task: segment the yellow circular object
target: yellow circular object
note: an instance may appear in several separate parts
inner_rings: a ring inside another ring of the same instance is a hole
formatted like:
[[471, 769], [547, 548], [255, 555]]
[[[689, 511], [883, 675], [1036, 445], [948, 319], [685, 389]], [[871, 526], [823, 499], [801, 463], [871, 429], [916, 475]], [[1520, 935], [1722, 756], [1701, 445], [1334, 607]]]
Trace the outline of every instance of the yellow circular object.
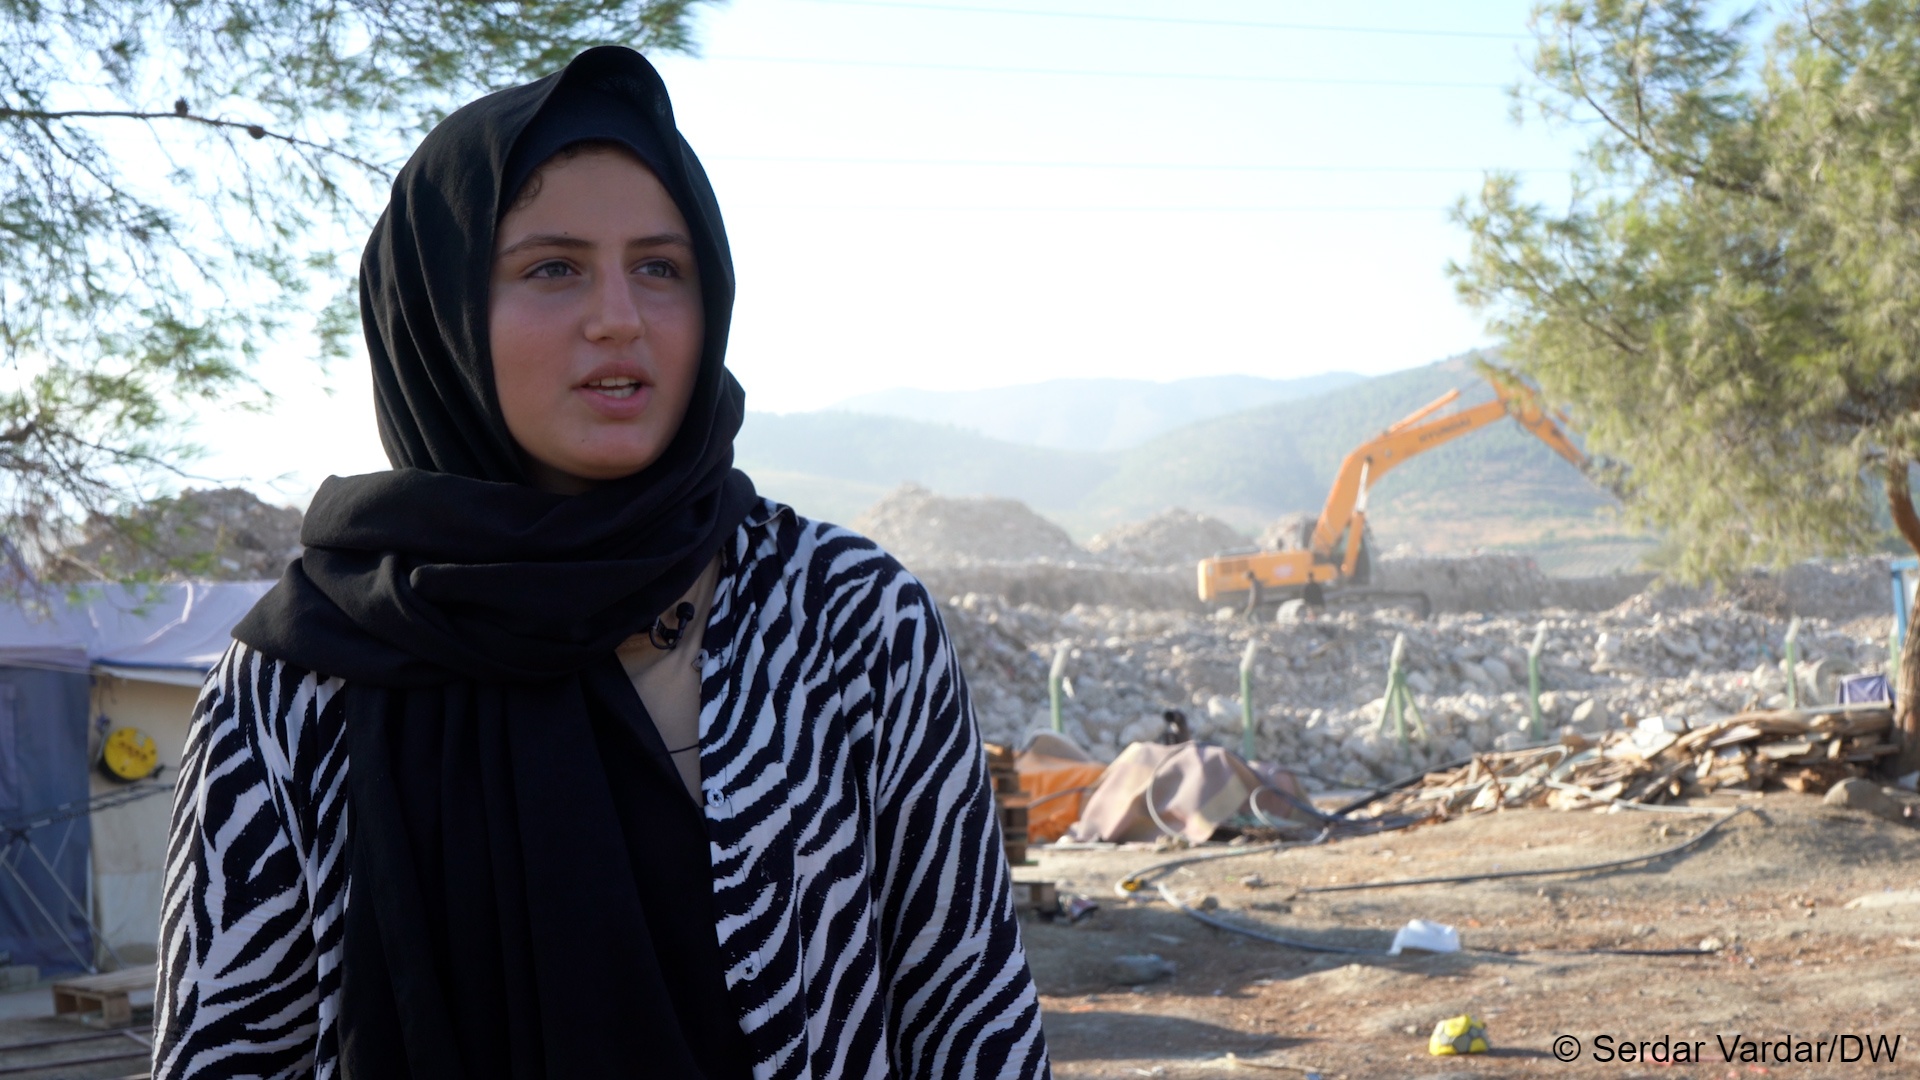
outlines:
[[113, 779], [129, 782], [141, 780], [153, 774], [159, 763], [157, 746], [152, 738], [137, 728], [121, 727], [109, 733], [104, 742], [102, 754], [102, 768]]
[[1490, 1048], [1484, 1025], [1470, 1015], [1461, 1015], [1438, 1022], [1430, 1038], [1429, 1053], [1436, 1056], [1459, 1055], [1488, 1052]]

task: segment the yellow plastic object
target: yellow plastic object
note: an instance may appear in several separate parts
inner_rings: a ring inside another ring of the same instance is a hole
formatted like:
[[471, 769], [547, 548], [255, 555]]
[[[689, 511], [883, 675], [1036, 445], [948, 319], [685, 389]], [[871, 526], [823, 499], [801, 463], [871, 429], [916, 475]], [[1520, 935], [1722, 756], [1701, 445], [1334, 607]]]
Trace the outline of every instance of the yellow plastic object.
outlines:
[[101, 762], [103, 770], [111, 778], [126, 782], [134, 782], [152, 775], [159, 763], [157, 746], [152, 738], [137, 728], [121, 727], [109, 733], [104, 742]]
[[1469, 1015], [1462, 1014], [1442, 1021], [1437, 1024], [1429, 1040], [1429, 1055], [1439, 1056], [1488, 1052], [1490, 1048], [1484, 1025]]

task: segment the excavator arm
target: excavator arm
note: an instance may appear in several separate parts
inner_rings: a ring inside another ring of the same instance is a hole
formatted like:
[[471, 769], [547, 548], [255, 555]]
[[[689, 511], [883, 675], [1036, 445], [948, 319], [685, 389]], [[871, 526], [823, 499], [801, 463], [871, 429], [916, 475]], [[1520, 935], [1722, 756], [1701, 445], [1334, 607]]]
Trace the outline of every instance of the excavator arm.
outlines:
[[1342, 461], [1312, 534], [1308, 551], [1270, 552], [1205, 560], [1199, 565], [1201, 599], [1212, 601], [1225, 593], [1249, 590], [1258, 598], [1262, 587], [1316, 586], [1354, 580], [1362, 556], [1368, 491], [1386, 473], [1411, 458], [1510, 416], [1585, 474], [1589, 462], [1543, 405], [1537, 393], [1513, 374], [1483, 363], [1477, 370], [1495, 388], [1495, 400], [1458, 411], [1435, 416], [1461, 396], [1456, 389], [1417, 410], [1349, 453]]
[[1348, 454], [1343, 461], [1314, 530], [1311, 547], [1317, 561], [1332, 561], [1343, 537], [1349, 539], [1343, 569], [1350, 575], [1357, 560], [1368, 489], [1390, 470], [1408, 460], [1509, 416], [1585, 473], [1588, 462], [1543, 407], [1536, 392], [1516, 378], [1487, 364], [1480, 369], [1496, 391], [1496, 400], [1431, 419], [1432, 415], [1458, 399], [1459, 391], [1451, 391], [1418, 410]]

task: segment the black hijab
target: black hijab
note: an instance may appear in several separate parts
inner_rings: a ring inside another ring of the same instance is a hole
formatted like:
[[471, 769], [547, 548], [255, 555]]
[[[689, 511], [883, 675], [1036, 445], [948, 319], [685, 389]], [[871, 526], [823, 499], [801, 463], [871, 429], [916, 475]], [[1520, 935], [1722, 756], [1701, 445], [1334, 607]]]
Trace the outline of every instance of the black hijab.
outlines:
[[[755, 500], [751, 482], [730, 464], [745, 397], [723, 364], [733, 291], [731, 262], [717, 204], [700, 164], [676, 129], [667, 92], [654, 69], [632, 50], [607, 46], [583, 53], [558, 74], [473, 101], [435, 127], [397, 177], [361, 263], [361, 303], [389, 472], [326, 480], [303, 524], [304, 554], [234, 632], [264, 654], [344, 680], [352, 870], [342, 969], [341, 1059], [345, 1077], [552, 1078], [620, 1075], [745, 1076], [746, 1067], [715, 941], [705, 826], [613, 651], [686, 593]], [[527, 176], [554, 152], [586, 138], [622, 144], [649, 165], [678, 204], [693, 234], [706, 312], [700, 372], [684, 423], [660, 459], [637, 474], [571, 497], [532, 488], [496, 399], [488, 342], [488, 297], [496, 224]]]

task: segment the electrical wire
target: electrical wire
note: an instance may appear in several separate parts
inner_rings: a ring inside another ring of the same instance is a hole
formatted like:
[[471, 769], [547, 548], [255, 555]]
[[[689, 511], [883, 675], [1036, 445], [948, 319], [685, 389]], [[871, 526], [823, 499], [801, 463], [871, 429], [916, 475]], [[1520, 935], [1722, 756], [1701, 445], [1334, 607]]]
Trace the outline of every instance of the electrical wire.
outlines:
[[759, 155], [707, 155], [706, 160], [748, 163], [883, 166], [947, 168], [1074, 169], [1128, 171], [1252, 172], [1348, 175], [1353, 174], [1409, 174], [1469, 173], [1482, 174], [1492, 171], [1516, 173], [1562, 171], [1548, 166], [1500, 169], [1486, 166], [1411, 166], [1244, 163], [1216, 164], [1171, 162], [1112, 162], [1053, 160], [891, 158]]
[[937, 63], [824, 58], [760, 56], [733, 54], [709, 54], [697, 60], [736, 63], [753, 63], [938, 72], [1021, 75], [1054, 77], [1204, 81], [1252, 84], [1420, 89], [1506, 90], [1509, 84], [1447, 81], [1247, 75], [1222, 73], [1137, 71]]
[[1152, 213], [1213, 214], [1292, 214], [1404, 213], [1445, 214], [1453, 208], [1447, 206], [1402, 204], [1356, 205], [1029, 205], [845, 204], [801, 203], [751, 203], [746, 208], [757, 211], [798, 211], [848, 213], [977, 213], [1000, 214], [1029, 213], [1051, 214]]
[[1098, 21], [1292, 31], [1522, 41], [1533, 40], [1532, 36], [1508, 32], [1291, 23], [1149, 15], [980, 6], [919, 2], [915, 0], [809, 0], [814, 3], [900, 10], [915, 10], [973, 14], [988, 14]]

